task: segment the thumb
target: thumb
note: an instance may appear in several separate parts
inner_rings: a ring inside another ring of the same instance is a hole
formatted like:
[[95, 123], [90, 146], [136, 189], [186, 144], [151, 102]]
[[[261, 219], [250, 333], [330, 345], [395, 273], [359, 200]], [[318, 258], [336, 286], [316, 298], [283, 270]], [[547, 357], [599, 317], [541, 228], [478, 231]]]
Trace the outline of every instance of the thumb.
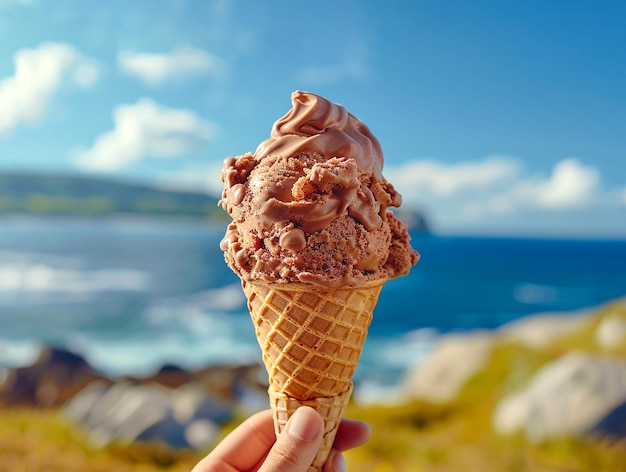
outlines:
[[313, 461], [322, 441], [324, 426], [323, 420], [317, 412], [309, 407], [300, 407], [289, 420], [284, 430], [278, 438], [258, 472], [306, 472]]

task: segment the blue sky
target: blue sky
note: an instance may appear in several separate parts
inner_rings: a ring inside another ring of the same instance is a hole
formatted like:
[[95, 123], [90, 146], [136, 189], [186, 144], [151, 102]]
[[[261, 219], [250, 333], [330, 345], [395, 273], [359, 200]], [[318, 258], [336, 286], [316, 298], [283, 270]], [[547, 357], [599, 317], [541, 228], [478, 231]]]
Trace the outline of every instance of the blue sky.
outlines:
[[309, 90], [341, 104], [367, 124], [381, 141], [385, 155], [385, 176], [403, 193], [405, 206], [423, 209], [437, 232], [448, 233], [626, 238], [626, 1], [417, 1], [394, 2], [333, 0], [304, 5], [284, 0], [150, 0], [91, 2], [80, 0], [0, 0], [0, 170], [30, 170], [87, 174], [220, 192], [219, 171], [223, 158], [253, 150], [269, 133], [272, 123], [289, 109], [292, 90]]

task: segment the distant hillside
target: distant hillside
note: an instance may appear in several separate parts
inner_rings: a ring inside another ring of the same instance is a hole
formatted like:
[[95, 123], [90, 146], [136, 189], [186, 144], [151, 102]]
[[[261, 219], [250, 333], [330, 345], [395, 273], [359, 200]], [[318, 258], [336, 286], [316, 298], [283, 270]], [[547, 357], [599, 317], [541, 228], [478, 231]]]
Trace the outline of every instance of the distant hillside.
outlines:
[[145, 185], [88, 177], [64, 175], [52, 175], [33, 173], [0, 173], [0, 214], [17, 213], [27, 213], [45, 215], [81, 214], [94, 216], [124, 213], [145, 214], [156, 216], [178, 216], [225, 219], [226, 215], [217, 205], [218, 200], [205, 194], [164, 190]]
[[[202, 193], [163, 190], [150, 186], [119, 181], [72, 175], [52, 175], [40, 173], [19, 173], [0, 173], [0, 214], [23, 213], [42, 215], [68, 215], [103, 216], [115, 214], [144, 214], [154, 216], [171, 216], [214, 219], [226, 222], [228, 218], [227, 214], [217, 206], [217, 199]], [[424, 217], [420, 212], [402, 209], [395, 213], [408, 224], [410, 230], [414, 232], [428, 232], [428, 225]]]
[[430, 227], [423, 213], [417, 210], [409, 209], [403, 207], [397, 210], [393, 210], [395, 215], [401, 220], [407, 224], [409, 230], [413, 233], [430, 233]]

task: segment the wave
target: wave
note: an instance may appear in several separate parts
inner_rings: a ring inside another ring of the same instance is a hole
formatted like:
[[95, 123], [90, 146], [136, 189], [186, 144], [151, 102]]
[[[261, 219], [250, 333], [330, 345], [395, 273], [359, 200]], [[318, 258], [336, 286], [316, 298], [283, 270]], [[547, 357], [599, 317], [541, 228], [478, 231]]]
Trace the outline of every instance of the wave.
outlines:
[[96, 293], [112, 291], [146, 291], [150, 288], [151, 280], [150, 275], [143, 271], [123, 267], [115, 268], [87, 269], [81, 259], [26, 252], [0, 251], [0, 296], [5, 300], [10, 297], [35, 294], [80, 295], [84, 296]]
[[[229, 364], [237, 365], [261, 362], [261, 355], [245, 305], [246, 301], [238, 283], [181, 296], [155, 299], [143, 310], [133, 331], [126, 332], [124, 336], [113, 339], [85, 333], [71, 335], [66, 341], [67, 346], [80, 353], [97, 369], [110, 376], [134, 375], [139, 376], [151, 374], [165, 364], [174, 364], [187, 369], [197, 369], [208, 365]], [[251, 328], [242, 330], [242, 325]]]
[[579, 307], [586, 306], [593, 304], [593, 300], [600, 298], [594, 293], [594, 289], [588, 286], [578, 287], [540, 284], [528, 282], [522, 282], [515, 284], [513, 290], [513, 298], [518, 302], [528, 305], [558, 306], [566, 302], [573, 303], [574, 307]]
[[38, 342], [33, 340], [17, 339], [6, 339], [0, 338], [0, 368], [16, 368], [31, 365], [39, 356], [43, 346]]
[[259, 349], [255, 338], [247, 339], [231, 336], [227, 337], [211, 335], [207, 337], [200, 333], [193, 335], [189, 333], [173, 332], [169, 334], [156, 337], [148, 333], [137, 334], [118, 339], [105, 339], [82, 335], [74, 335], [67, 343], [70, 349], [81, 354], [92, 366], [104, 374], [114, 378], [129, 375], [141, 377], [151, 375], [164, 365], [173, 365], [192, 370], [214, 365], [245, 365], [261, 362]]
[[[166, 364], [173, 364], [190, 370], [215, 365], [262, 364], [261, 353], [239, 284], [230, 285], [181, 296], [156, 299], [142, 311], [136, 322], [119, 337], [95, 331], [66, 333], [57, 343], [81, 355], [98, 371], [113, 378], [130, 375], [139, 377], [150, 375]], [[398, 386], [406, 372], [422, 362], [436, 342], [439, 333], [432, 329], [420, 329], [411, 332], [388, 335], [372, 332], [368, 336], [355, 377], [355, 399], [365, 403], [392, 403], [397, 400]], [[0, 366], [17, 367], [31, 364], [38, 356], [41, 346], [34, 341], [0, 339]]]
[[221, 287], [202, 291], [186, 295], [157, 299], [153, 301], [144, 314], [145, 321], [156, 323], [160, 323], [170, 320], [179, 321], [183, 315], [190, 316], [199, 313], [242, 310], [245, 306], [246, 300], [240, 285], [237, 283]]
[[535, 284], [527, 282], [516, 284], [513, 290], [513, 297], [519, 302], [527, 304], [536, 304], [555, 303], [558, 298], [558, 288], [553, 286]]

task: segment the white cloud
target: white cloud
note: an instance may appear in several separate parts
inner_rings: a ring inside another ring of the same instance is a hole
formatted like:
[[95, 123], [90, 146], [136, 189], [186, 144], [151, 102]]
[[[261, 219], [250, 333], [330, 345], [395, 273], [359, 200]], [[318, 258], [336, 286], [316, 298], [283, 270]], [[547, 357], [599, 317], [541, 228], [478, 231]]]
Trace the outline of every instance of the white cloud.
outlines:
[[14, 57], [15, 69], [14, 75], [0, 81], [0, 135], [11, 131], [20, 125], [37, 123], [42, 120], [49, 108], [56, 94], [67, 82], [83, 88], [89, 88], [95, 83], [99, 75], [99, 68], [95, 61], [83, 56], [71, 45], [60, 43], [46, 42], [34, 49], [23, 49], [17, 52]]
[[168, 54], [159, 54], [141, 53], [129, 51], [123, 51], [118, 54], [118, 65], [124, 72], [141, 80], [152, 86], [158, 86], [167, 82], [180, 80], [195, 76], [221, 76], [225, 71], [226, 67], [223, 60], [207, 51], [189, 47], [181, 47]]
[[517, 206], [532, 206], [545, 209], [564, 209], [585, 206], [591, 203], [599, 190], [600, 176], [599, 171], [593, 167], [582, 165], [577, 159], [570, 158], [560, 161], [555, 165], [551, 176], [547, 179], [529, 179], [518, 182], [508, 197], [514, 200]]
[[221, 197], [223, 186], [220, 177], [223, 163], [213, 161], [202, 164], [186, 164], [177, 171], [161, 175], [156, 177], [157, 185], [162, 188], [186, 191], [196, 191], [206, 193], [215, 197]]
[[113, 171], [129, 165], [146, 156], [159, 157], [176, 157], [198, 149], [217, 134], [217, 127], [214, 123], [201, 118], [191, 110], [165, 108], [146, 97], [133, 104], [123, 104], [116, 107], [113, 112], [114, 129], [97, 137], [91, 149], [77, 152], [75, 162], [82, 168], [95, 171]]
[[[583, 214], [618, 215], [626, 203], [626, 188], [603, 188], [599, 170], [572, 157], [556, 162], [549, 174], [541, 175], [524, 167], [520, 161], [507, 157], [491, 157], [483, 160], [447, 164], [430, 160], [416, 160], [399, 167], [386, 167], [385, 175], [403, 195], [405, 205], [423, 208], [432, 219], [433, 226], [443, 232], [472, 227], [479, 231], [486, 228], [500, 228], [504, 230], [512, 225], [521, 230], [531, 230], [540, 224], [545, 231], [557, 231], [561, 228], [587, 228]], [[626, 230], [626, 221], [613, 223], [616, 232]]]
[[453, 164], [447, 164], [431, 160], [418, 160], [412, 161], [400, 167], [390, 168], [385, 171], [386, 178], [398, 188], [406, 188], [413, 199], [420, 196], [450, 197], [460, 192], [472, 189], [479, 189], [494, 185], [505, 180], [510, 180], [519, 174], [519, 164], [514, 160], [504, 157], [491, 157], [482, 161], [464, 162]]

